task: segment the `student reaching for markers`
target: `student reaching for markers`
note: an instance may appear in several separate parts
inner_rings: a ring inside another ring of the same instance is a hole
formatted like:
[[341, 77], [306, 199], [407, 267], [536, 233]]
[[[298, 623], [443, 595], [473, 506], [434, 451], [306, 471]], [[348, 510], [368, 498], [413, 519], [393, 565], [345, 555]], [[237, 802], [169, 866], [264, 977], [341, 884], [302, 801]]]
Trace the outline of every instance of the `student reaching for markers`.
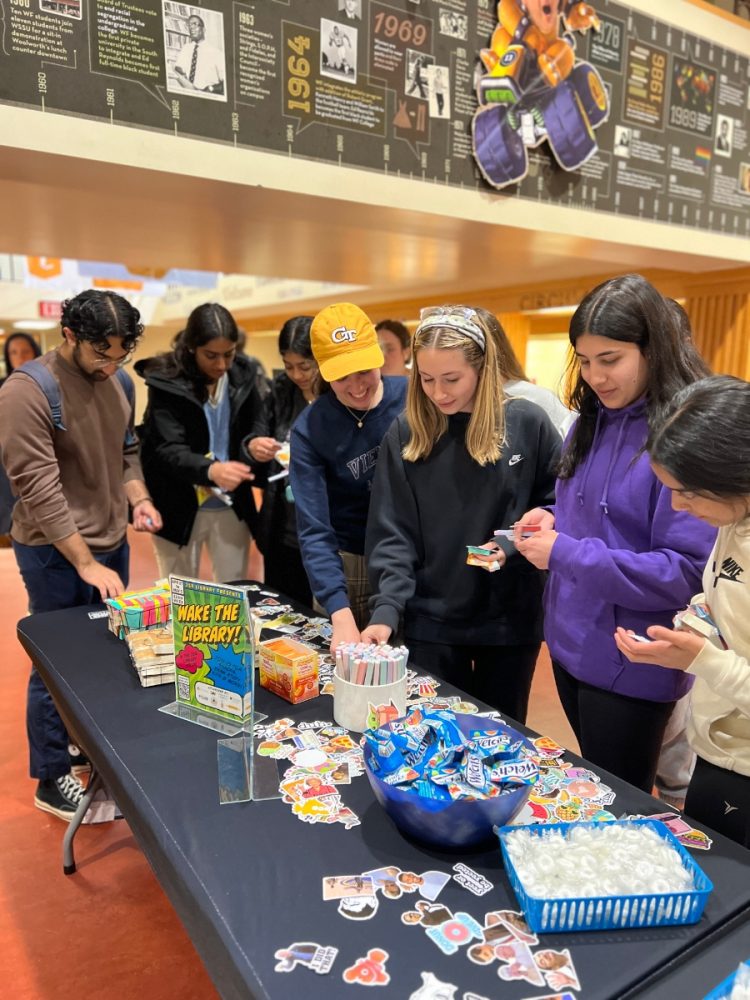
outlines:
[[402, 627], [413, 662], [523, 723], [525, 719], [530, 686], [542, 636], [541, 612], [543, 576], [508, 546], [509, 555], [498, 549], [494, 557], [503, 567], [493, 573], [466, 564], [466, 544], [479, 544], [497, 529], [509, 526], [531, 505], [551, 502], [561, 440], [546, 414], [534, 402], [504, 397], [496, 338], [492, 329], [474, 309], [457, 306], [424, 309], [413, 341], [414, 365], [410, 376], [406, 411], [387, 432], [378, 462], [367, 529], [366, 553], [374, 597], [370, 623], [362, 634], [363, 641], [385, 642]]
[[330, 615], [333, 628], [331, 651], [343, 642], [358, 642], [367, 617], [369, 591], [364, 555], [365, 532], [372, 482], [381, 441], [391, 423], [403, 408], [407, 380], [401, 377], [380, 377], [384, 360], [372, 322], [356, 305], [341, 303], [327, 307], [314, 318], [311, 328], [311, 347], [321, 375], [319, 398], [302, 412], [292, 428], [290, 447], [290, 481], [296, 505], [298, 534], [304, 567], [317, 605]]

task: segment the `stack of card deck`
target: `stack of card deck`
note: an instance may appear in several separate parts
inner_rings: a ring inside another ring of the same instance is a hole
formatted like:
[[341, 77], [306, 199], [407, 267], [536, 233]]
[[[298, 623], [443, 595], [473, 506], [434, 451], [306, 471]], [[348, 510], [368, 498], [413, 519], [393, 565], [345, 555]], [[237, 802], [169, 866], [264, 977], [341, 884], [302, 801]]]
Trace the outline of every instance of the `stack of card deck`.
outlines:
[[170, 595], [169, 586], [164, 581], [160, 581], [151, 588], [141, 591], [129, 591], [117, 597], [104, 600], [108, 610], [108, 622], [110, 631], [119, 638], [124, 638], [132, 631], [161, 626], [170, 621]]
[[146, 687], [175, 682], [175, 666], [173, 636], [171, 624], [164, 626], [129, 632], [125, 637], [132, 661], [136, 669], [142, 686]]

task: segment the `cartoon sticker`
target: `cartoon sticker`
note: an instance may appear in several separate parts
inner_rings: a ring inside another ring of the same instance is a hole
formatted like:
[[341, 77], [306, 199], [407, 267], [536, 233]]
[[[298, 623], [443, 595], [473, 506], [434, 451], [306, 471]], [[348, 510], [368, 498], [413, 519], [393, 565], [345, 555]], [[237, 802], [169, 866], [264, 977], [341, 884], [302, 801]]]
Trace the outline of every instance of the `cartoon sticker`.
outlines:
[[385, 964], [389, 957], [387, 952], [377, 948], [368, 950], [367, 955], [359, 959], [350, 967], [343, 972], [343, 980], [348, 983], [356, 983], [366, 986], [384, 986], [390, 982], [390, 976], [385, 968]]
[[455, 1000], [455, 994], [458, 987], [454, 985], [438, 980], [432, 972], [423, 972], [420, 973], [422, 980], [422, 985], [414, 992], [410, 995], [409, 1000]]
[[276, 972], [290, 972], [295, 969], [297, 965], [301, 965], [314, 971], [319, 974], [328, 974], [338, 953], [337, 948], [310, 942], [302, 943], [294, 943], [283, 949], [278, 950], [273, 954], [278, 963], [274, 967]]

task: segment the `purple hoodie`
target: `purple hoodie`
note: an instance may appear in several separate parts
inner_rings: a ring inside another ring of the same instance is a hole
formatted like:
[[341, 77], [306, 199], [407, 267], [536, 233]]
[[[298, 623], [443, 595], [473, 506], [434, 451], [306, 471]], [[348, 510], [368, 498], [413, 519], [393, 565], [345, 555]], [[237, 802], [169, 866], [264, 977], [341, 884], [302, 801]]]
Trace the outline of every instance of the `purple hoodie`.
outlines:
[[693, 678], [682, 671], [628, 661], [618, 650], [613, 637], [617, 625], [644, 635], [649, 624], [671, 625], [673, 615], [701, 590], [701, 576], [716, 536], [716, 530], [685, 513], [675, 512], [671, 506], [671, 492], [656, 479], [645, 452], [638, 455], [647, 437], [646, 403], [643, 399], [619, 411], [600, 407], [593, 445], [570, 479], [557, 481], [555, 511], [557, 537], [550, 556], [550, 575], [545, 594], [545, 635], [552, 657], [578, 680], [625, 695], [661, 702], [679, 699], [692, 685]]

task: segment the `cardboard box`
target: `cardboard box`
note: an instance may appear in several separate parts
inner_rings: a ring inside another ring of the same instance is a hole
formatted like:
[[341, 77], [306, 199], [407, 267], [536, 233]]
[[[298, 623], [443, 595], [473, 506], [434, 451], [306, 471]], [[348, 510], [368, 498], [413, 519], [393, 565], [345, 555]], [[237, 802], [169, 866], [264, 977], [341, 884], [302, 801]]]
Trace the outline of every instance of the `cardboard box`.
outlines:
[[318, 655], [313, 649], [295, 640], [285, 637], [278, 637], [260, 643], [258, 648], [259, 658], [259, 678], [261, 686], [294, 704], [317, 697], [319, 693], [318, 666]]

